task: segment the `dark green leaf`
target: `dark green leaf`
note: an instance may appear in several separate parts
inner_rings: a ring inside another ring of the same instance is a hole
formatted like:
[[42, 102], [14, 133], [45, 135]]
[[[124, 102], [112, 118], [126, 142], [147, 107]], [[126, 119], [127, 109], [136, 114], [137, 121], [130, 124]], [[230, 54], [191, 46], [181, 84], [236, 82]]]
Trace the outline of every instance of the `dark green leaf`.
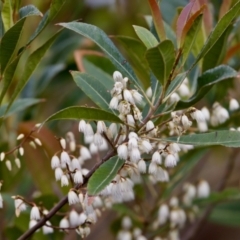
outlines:
[[202, 21], [202, 15], [199, 15], [195, 20], [193, 24], [187, 33], [186, 37], [185, 37], [182, 49], [183, 52], [181, 53], [183, 54], [182, 59], [182, 65], [184, 64], [197, 38]]
[[210, 220], [219, 224], [223, 224], [229, 226], [239, 227], [240, 217], [240, 204], [238, 199], [237, 201], [226, 203], [215, 207], [210, 216]]
[[222, 201], [236, 200], [240, 200], [240, 190], [236, 188], [229, 188], [219, 192], [212, 192], [209, 197], [205, 198], [199, 198], [194, 200], [194, 203], [200, 205], [205, 205], [213, 203], [218, 203]]
[[71, 73], [74, 80], [78, 87], [81, 88], [84, 93], [97, 105], [102, 109], [103, 109], [109, 112], [111, 109], [109, 108], [109, 104], [111, 100], [111, 97], [109, 92], [107, 92], [107, 90], [97, 79], [86, 73], [84, 73], [72, 71]]
[[102, 191], [107, 185], [109, 185], [114, 178], [118, 172], [122, 167], [124, 165], [125, 161], [118, 158], [118, 156], [115, 156], [113, 157], [101, 165], [94, 173], [91, 177], [88, 182], [87, 189], [89, 195], [95, 195]]
[[1, 72], [2, 74], [9, 63], [12, 57], [17, 46], [17, 44], [22, 33], [24, 23], [25, 23], [27, 17], [37, 15], [36, 13], [28, 12], [30, 13], [20, 20], [12, 27], [6, 32], [2, 39], [0, 47], [1, 67]]
[[141, 42], [136, 39], [128, 37], [122, 36], [116, 36], [117, 40], [122, 44], [129, 60], [134, 69], [134, 70], [139, 78], [142, 82], [145, 87], [149, 87], [150, 84], [149, 79], [150, 79], [150, 75], [149, 70], [147, 66], [147, 62], [144, 56], [145, 56], [146, 48]]
[[139, 86], [139, 83], [130, 65], [129, 64], [122, 55], [109, 38], [102, 30], [95, 26], [89, 24], [78, 22], [71, 22], [69, 23], [60, 23], [59, 25], [69, 29], [76, 32], [77, 33], [89, 38], [99, 46], [109, 57], [112, 62], [121, 73], [128, 78], [133, 81]]
[[50, 8], [44, 15], [38, 26], [36, 30], [30, 38], [29, 42], [26, 44], [28, 45], [40, 34], [47, 25], [50, 22], [54, 19], [59, 12], [63, 6], [65, 4], [66, 0], [53, 0], [51, 3]]
[[1, 92], [0, 99], [0, 103], [1, 103], [11, 83], [16, 69], [21, 56], [21, 54], [19, 54], [7, 67], [3, 76], [2, 82], [3, 80], [3, 86]]
[[158, 41], [157, 40], [154, 36], [148, 29], [138, 26], [134, 26], [136, 25], [133, 26], [136, 33], [139, 38], [148, 49], [151, 48], [152, 48], [158, 45]]
[[197, 83], [197, 87], [195, 92], [192, 96], [188, 101], [179, 101], [176, 107], [176, 109], [181, 109], [186, 108], [191, 106], [197, 102], [210, 90], [213, 85], [219, 82], [227, 79], [232, 78], [237, 76], [237, 72], [233, 69], [230, 67], [226, 65], [221, 65], [217, 67], [216, 67], [205, 72], [198, 78]]
[[7, 108], [8, 104], [2, 105], [0, 108], [0, 118], [5, 117], [7, 117], [13, 114], [21, 111], [31, 106], [41, 102], [44, 100], [40, 99], [37, 99], [27, 98], [25, 99], [19, 99], [14, 102], [10, 108], [7, 114], [5, 115], [4, 115]]
[[20, 18], [23, 18], [29, 15], [37, 15], [42, 16], [42, 13], [33, 5], [28, 5], [23, 7], [19, 10], [19, 14]]
[[172, 42], [169, 40], [164, 40], [157, 46], [153, 48], [148, 49], [146, 53], [146, 58], [150, 67], [154, 74], [162, 85], [164, 86], [171, 72], [172, 68], [174, 64], [175, 56], [174, 46]]
[[204, 57], [203, 60], [202, 67], [202, 71], [204, 72], [215, 67], [221, 63], [221, 61], [224, 55], [224, 52], [226, 52], [226, 47], [228, 40], [227, 42], [230, 33], [232, 29], [232, 23], [225, 31], [222, 35], [216, 42], [213, 46], [207, 53]]
[[216, 131], [208, 133], [204, 133], [188, 135], [184, 135], [180, 137], [170, 137], [164, 140], [172, 142], [176, 142], [182, 144], [187, 144], [197, 146], [209, 146], [220, 145], [228, 147], [240, 147], [240, 132], [238, 131], [223, 130], [221, 131]]
[[89, 61], [85, 59], [83, 59], [83, 64], [85, 71], [89, 74], [90, 74], [100, 82], [106, 89], [110, 90], [114, 84], [114, 82], [113, 77], [108, 74], [105, 72], [100, 68], [95, 65]]
[[207, 52], [211, 49], [220, 37], [221, 37], [232, 22], [237, 16], [239, 14], [240, 6], [240, 1], [238, 1], [220, 20], [217, 24], [214, 29], [209, 36], [201, 51], [197, 57], [193, 66], [203, 57], [205, 56]]
[[122, 123], [122, 121], [115, 115], [111, 113], [100, 109], [85, 107], [72, 106], [59, 111], [52, 115], [47, 119], [46, 119], [42, 125], [47, 122], [54, 120], [69, 119], [82, 120], [80, 119], [91, 120], [96, 120], [96, 121], [100, 120], [118, 123]]
[[168, 23], [164, 22], [164, 25], [166, 33], [167, 39], [171, 40], [175, 47], [176, 45], [177, 47], [177, 42], [175, 33], [171, 27]]
[[40, 62], [47, 50], [48, 50], [55, 40], [59, 35], [61, 31], [59, 31], [40, 47], [30, 55], [26, 62], [25, 67], [23, 71], [23, 73], [15, 88], [13, 93], [10, 99], [8, 108], [9, 110], [9, 108], [17, 96], [22, 90], [26, 84], [32, 74]]

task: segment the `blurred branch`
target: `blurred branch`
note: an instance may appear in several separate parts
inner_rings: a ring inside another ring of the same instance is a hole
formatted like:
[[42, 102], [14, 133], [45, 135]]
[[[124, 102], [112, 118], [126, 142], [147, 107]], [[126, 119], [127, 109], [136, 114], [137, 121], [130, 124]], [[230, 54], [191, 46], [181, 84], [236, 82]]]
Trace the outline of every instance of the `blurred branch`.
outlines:
[[[182, 238], [184, 240], [194, 240], [195, 238], [195, 236], [197, 236], [201, 233], [207, 222], [207, 220], [209, 216], [218, 203], [212, 203], [214, 204], [210, 204], [206, 209], [204, 213], [199, 220], [194, 223], [193, 226], [190, 226], [187, 231]], [[218, 192], [223, 190], [226, 186], [229, 179], [234, 168], [235, 162], [236, 159], [239, 151], [237, 150], [239, 149], [234, 149], [227, 162], [224, 173], [220, 181], [216, 190], [218, 191]]]

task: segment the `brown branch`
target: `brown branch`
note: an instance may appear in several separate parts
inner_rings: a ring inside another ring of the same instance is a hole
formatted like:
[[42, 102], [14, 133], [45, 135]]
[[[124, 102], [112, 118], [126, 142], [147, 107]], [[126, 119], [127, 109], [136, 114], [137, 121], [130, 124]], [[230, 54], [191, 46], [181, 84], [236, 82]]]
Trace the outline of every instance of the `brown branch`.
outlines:
[[[45, 225], [47, 221], [53, 217], [66, 203], [67, 205], [68, 199], [66, 195], [65, 197], [60, 200], [49, 212], [45, 217], [41, 219], [38, 223], [28, 230], [22, 235], [17, 239], [19, 240], [23, 240], [27, 239], [36, 231], [44, 225]], [[114, 156], [115, 152], [115, 150], [111, 150], [113, 151], [108, 152], [104, 158], [103, 157], [102, 161], [96, 164], [95, 165], [89, 172], [85, 177], [83, 183], [81, 184], [79, 184], [74, 188], [78, 189], [83, 186], [87, 183], [89, 179], [93, 174], [100, 166], [103, 163], [113, 156]]]

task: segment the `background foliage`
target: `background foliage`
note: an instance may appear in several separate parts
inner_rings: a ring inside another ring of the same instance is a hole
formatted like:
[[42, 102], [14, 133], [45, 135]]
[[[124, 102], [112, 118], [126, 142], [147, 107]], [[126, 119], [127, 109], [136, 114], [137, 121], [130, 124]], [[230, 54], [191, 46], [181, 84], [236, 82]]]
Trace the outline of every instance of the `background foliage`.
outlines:
[[[32, 3], [36, 8], [22, 10], [21, 19], [11, 33], [11, 43], [2, 39], [1, 44], [1, 54], [7, 54], [6, 62], [1, 65], [1, 72], [5, 71], [5, 76], [2, 80], [0, 100], [2, 104], [0, 110], [1, 132], [0, 151], [7, 151], [16, 145], [16, 137], [19, 132], [26, 134], [30, 132], [35, 123], [42, 122], [52, 114], [64, 108], [76, 105], [99, 106], [108, 111], [108, 106], [100, 96], [94, 103], [90, 99], [95, 93], [90, 87], [95, 84], [93, 76], [105, 80], [99, 89], [103, 91], [110, 90], [113, 82], [111, 76], [115, 68], [93, 42], [69, 30], [59, 31], [60, 27], [54, 23], [67, 22], [75, 20], [95, 25], [108, 34], [125, 55], [126, 65], [131, 62], [137, 75], [141, 77], [143, 85], [147, 89], [146, 81], [150, 77], [144, 69], [146, 60], [141, 59], [141, 53], [153, 46], [145, 47], [137, 39], [139, 26], [148, 27], [143, 15], [149, 15], [150, 11], [147, 1], [136, 0], [128, 1], [110, 1], [109, 5], [97, 6], [96, 1], [54, 1], [65, 6], [55, 13], [57, 5], [45, 16], [42, 25], [46, 27], [38, 34], [35, 30], [40, 20], [40, 12], [44, 14], [49, 8], [51, 1], [34, 0], [30, 1], [12, 1], [14, 8], [10, 11], [6, 6], [10, 0], [5, 0], [5, 4], [0, 0], [1, 7], [5, 6], [2, 16], [5, 26], [12, 26], [17, 20], [17, 9]], [[42, 141], [46, 151], [25, 146], [25, 156], [20, 169], [14, 166], [13, 170], [9, 172], [4, 164], [0, 162], [0, 179], [5, 181], [1, 192], [7, 207], [0, 210], [0, 239], [15, 239], [28, 228], [29, 218], [29, 212], [22, 214], [19, 218], [15, 218], [12, 195], [23, 195], [50, 208], [55, 203], [68, 192], [59, 187], [54, 180], [53, 172], [50, 167], [50, 158], [59, 148], [54, 136], [60, 137], [70, 130], [77, 132], [78, 123], [74, 121], [54, 121], [47, 124], [37, 136]], [[239, 168], [238, 151], [231, 155], [229, 149], [221, 147], [212, 147], [209, 151], [204, 148], [186, 154], [178, 168], [178, 173], [172, 179], [172, 190], [180, 182], [186, 179], [194, 180], [196, 176], [208, 179], [213, 190], [216, 189], [225, 167], [225, 160], [231, 157], [236, 159], [235, 168], [227, 186], [236, 190], [239, 186], [239, 180], [237, 176]], [[201, 202], [203, 208], [210, 203], [221, 202], [211, 214], [209, 221], [197, 239], [211, 238], [216, 239], [238, 239], [240, 221], [239, 217], [240, 213], [239, 191], [230, 191], [220, 195], [212, 195], [208, 202]], [[202, 61], [204, 72], [222, 63], [228, 64], [235, 69], [239, 71], [239, 21], [233, 26], [227, 27], [211, 54], [207, 54]], [[196, 73], [193, 69], [191, 73], [192, 79], [192, 89], [201, 88], [203, 92], [210, 91], [202, 101], [197, 103], [198, 108], [204, 105], [211, 106], [214, 101], [227, 100], [229, 95], [239, 99], [239, 83], [232, 80], [220, 82], [217, 71], [214, 83], [221, 82], [211, 88], [209, 82], [205, 82], [200, 86], [196, 86]], [[136, 224], [140, 224], [135, 213], [130, 211], [123, 205], [115, 205], [115, 212], [105, 212], [99, 222], [94, 227], [89, 239], [101, 238], [106, 237], [110, 239], [120, 224], [120, 219], [126, 212], [136, 219]], [[162, 0], [161, 7], [164, 20], [170, 25], [175, 24], [178, 8], [186, 5], [188, 1], [174, 1]], [[222, 2], [212, 0], [214, 23], [220, 18]], [[232, 115], [230, 120], [219, 128], [226, 129], [238, 125], [239, 111]], [[157, 48], [148, 51], [149, 65], [154, 70], [155, 64], [151, 59], [163, 49], [159, 44]], [[63, 233], [56, 233], [51, 236], [44, 236], [39, 232], [31, 239], [63, 239]], [[153, 201], [144, 190], [145, 186], [136, 189], [138, 198], [149, 202]], [[231, 30], [234, 37], [229, 47], [226, 43]], [[187, 101], [180, 101], [176, 107], [191, 106]], [[190, 99], [190, 103], [197, 102], [199, 92]], [[58, 225], [59, 217], [55, 216], [52, 223]], [[181, 138], [183, 142], [192, 143], [192, 139]], [[81, 75], [74, 71], [83, 70], [87, 73]], [[187, 66], [191, 66], [191, 60], [185, 58]], [[0, 33], [2, 37], [4, 31], [0, 22]], [[89, 78], [85, 87], [83, 78]], [[75, 235], [70, 233], [69, 239], [74, 239]], [[224, 137], [221, 145], [228, 146], [224, 141]], [[165, 76], [158, 76], [163, 82]], [[25, 16], [30, 13], [35, 16]], [[10, 50], [5, 46], [11, 46]], [[9, 111], [5, 114], [7, 107]], [[12, 63], [8, 65], [10, 59]]]

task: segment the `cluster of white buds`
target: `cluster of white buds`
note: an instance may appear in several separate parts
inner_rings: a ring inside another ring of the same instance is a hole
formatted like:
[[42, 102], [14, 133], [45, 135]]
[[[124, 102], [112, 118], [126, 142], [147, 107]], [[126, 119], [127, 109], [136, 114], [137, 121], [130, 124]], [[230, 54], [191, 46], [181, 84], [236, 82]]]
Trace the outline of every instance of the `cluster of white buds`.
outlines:
[[108, 148], [108, 144], [104, 135], [107, 134], [107, 128], [104, 122], [102, 121], [98, 121], [97, 124], [97, 128], [95, 134], [92, 126], [88, 121], [88, 123], [83, 120], [82, 119], [79, 123], [79, 131], [83, 133], [84, 135], [84, 140], [86, 144], [89, 144], [89, 149], [91, 153], [91, 154], [95, 155], [99, 153], [101, 151], [106, 151]]
[[90, 232], [91, 231], [89, 226], [97, 221], [97, 218], [101, 216], [101, 212], [99, 209], [104, 207], [104, 203], [102, 199], [98, 196], [90, 197], [86, 194], [84, 196], [81, 192], [78, 194], [72, 189], [71, 189], [68, 195], [69, 204], [77, 204], [74, 206], [81, 207], [82, 210], [80, 214], [74, 209], [71, 210], [69, 214], [62, 219], [59, 224], [59, 226], [62, 230], [75, 229], [76, 231], [82, 238], [87, 236]]
[[[192, 120], [196, 120], [198, 129], [201, 132], [208, 132], [208, 125], [210, 124], [215, 127], [226, 122], [229, 118], [229, 113], [227, 109], [222, 106], [217, 102], [213, 104], [213, 109], [210, 117], [210, 112], [207, 107], [203, 107], [200, 114], [199, 110], [192, 111], [190, 114]], [[180, 115], [178, 111], [178, 117], [174, 116], [172, 121], [168, 123], [170, 130], [170, 136], [175, 134], [180, 135], [192, 126], [192, 121], [188, 120], [188, 116], [184, 115], [180, 116], [182, 113], [180, 110]], [[189, 88], [188, 80], [186, 77], [183, 82], [176, 91], [172, 93], [169, 99], [170, 104], [176, 103], [181, 100], [189, 99], [191, 92]], [[236, 111], [240, 108], [239, 103], [235, 98], [231, 98], [229, 102], [229, 111], [232, 112]], [[177, 113], [171, 113], [176, 114]], [[194, 109], [196, 108], [191, 108]], [[181, 125], [180, 123], [181, 120]]]
[[[29, 229], [30, 228], [31, 228], [37, 224], [37, 222], [41, 219], [41, 215], [43, 215], [43, 217], [48, 214], [48, 210], [44, 209], [40, 214], [40, 212], [39, 208], [35, 205], [34, 205], [31, 210], [30, 215]], [[53, 230], [51, 222], [47, 221], [46, 221], [45, 225], [42, 228], [43, 234], [45, 235], [50, 234], [54, 232], [54, 230]]]
[[[128, 171], [130, 170], [130, 171], [134, 169], [133, 167], [124, 167], [124, 169], [120, 171], [120, 173], [116, 175], [116, 176], [110, 184], [102, 191], [101, 191], [100, 195], [104, 197], [108, 197], [110, 201], [114, 203], [121, 202], [129, 201], [134, 199], [134, 193], [133, 189], [134, 183], [134, 173]], [[132, 180], [126, 176], [128, 172], [133, 178]]]
[[[198, 198], [207, 198], [210, 193], [210, 187], [207, 181], [201, 179], [196, 186], [190, 183], [185, 183], [183, 186], [183, 190], [180, 197], [172, 197], [169, 201], [161, 204], [158, 210], [157, 220], [153, 222], [153, 228], [156, 229], [163, 226], [167, 223], [170, 227], [170, 230], [167, 235], [162, 236], [158, 239], [179, 239], [179, 230], [184, 227], [187, 222], [188, 221], [192, 222], [196, 217], [198, 212], [198, 206], [193, 204], [193, 201]], [[174, 235], [178, 238], [172, 238], [172, 235]]]
[[206, 117], [204, 112], [193, 107], [188, 108], [185, 112], [181, 111], [173, 112], [171, 114], [172, 118], [171, 121], [168, 122], [168, 127], [170, 131], [169, 133], [170, 137], [172, 135], [176, 135], [180, 136], [188, 130], [190, 129], [193, 123], [193, 121], [196, 121], [199, 131], [204, 132], [208, 130], [207, 123], [207, 117]]
[[[118, 72], [114, 72], [113, 77], [115, 81], [113, 90], [111, 91], [112, 97], [109, 107], [119, 111], [120, 117], [125, 123], [120, 126], [122, 127], [115, 127], [115, 129], [120, 129], [117, 135], [116, 130], [111, 134], [108, 132], [107, 136], [116, 136], [112, 138], [116, 144], [118, 157], [126, 162], [133, 172], [137, 172], [135, 176], [141, 173], [148, 173], [150, 179], [153, 183], [160, 182], [165, 182], [169, 181], [168, 169], [176, 166], [179, 159], [179, 153], [181, 150], [185, 152], [192, 148], [192, 146], [182, 145], [175, 143], [167, 143], [157, 139], [158, 135], [158, 130], [153, 121], [149, 120], [146, 124], [141, 125], [141, 119], [135, 117], [134, 112], [135, 105], [141, 103], [142, 97], [139, 93], [136, 98], [135, 94], [137, 91], [127, 88], [128, 78], [123, 78], [122, 74]], [[170, 134], [175, 134], [180, 135], [191, 127], [193, 119], [198, 123], [206, 121], [206, 119], [203, 113], [195, 108], [190, 108], [184, 113], [172, 113], [172, 121], [169, 122]], [[116, 191], [117, 187], [122, 176], [118, 175], [116, 181], [113, 182], [102, 191], [102, 195], [118, 195], [122, 195], [121, 191]], [[186, 79], [181, 90], [181, 95], [187, 96], [191, 92], [186, 90], [189, 87]], [[125, 200], [120, 197], [119, 201]], [[139, 126], [143, 127], [139, 130]], [[128, 193], [131, 193], [130, 188]], [[150, 160], [149, 164], [146, 163]]]
[[[14, 198], [15, 212], [16, 216], [19, 217], [21, 213], [22, 212], [26, 210], [28, 205], [32, 207], [30, 211], [30, 215], [29, 228], [31, 228], [36, 225], [41, 218], [48, 214], [48, 212], [46, 209], [42, 210], [40, 210], [40, 209], [36, 204], [27, 202], [25, 199], [19, 196], [12, 196], [13, 200]], [[43, 234], [48, 234], [53, 233], [53, 227], [52, 229], [51, 224], [48, 220], [45, 225], [42, 228]]]
[[212, 126], [216, 126], [221, 124], [225, 122], [225, 121], [229, 119], [229, 113], [226, 108], [225, 108], [222, 106], [217, 102], [216, 101], [213, 105], [213, 109], [212, 114], [210, 120]]
[[133, 240], [131, 239], [138, 240], [147, 240], [147, 238], [143, 235], [142, 234], [142, 230], [139, 228], [133, 227], [132, 221], [130, 217], [126, 216], [125, 215], [122, 219], [121, 225], [122, 229], [117, 233], [117, 240]]
[[142, 102], [142, 96], [137, 90], [133, 89], [128, 90], [128, 78], [123, 78], [122, 74], [120, 72], [116, 71], [115, 71], [113, 75], [113, 78], [115, 82], [114, 87], [111, 91], [112, 98], [109, 105], [110, 108], [114, 109], [119, 111], [119, 118], [127, 123], [130, 127], [134, 129], [137, 121], [141, 121], [142, 119], [142, 114], [138, 107], [137, 108], [136, 104], [141, 104]]
[[71, 179], [75, 184], [79, 184], [83, 183], [83, 179], [86, 174], [88, 174], [88, 169], [83, 168], [83, 165], [85, 161], [90, 159], [92, 157], [90, 152], [88, 148], [84, 146], [80, 145], [81, 146], [77, 146], [75, 142], [75, 139], [72, 134], [68, 133], [68, 136], [71, 136], [71, 140], [69, 142], [69, 147], [70, 151], [74, 151], [79, 150], [79, 156], [77, 157], [68, 153], [66, 149], [67, 147], [66, 141], [63, 137], [59, 141], [62, 149], [61, 152], [58, 152], [52, 157], [51, 162], [51, 166], [53, 170], [54, 168], [55, 173], [55, 177], [57, 181], [60, 180], [62, 186], [68, 186], [69, 184], [69, 179]]

